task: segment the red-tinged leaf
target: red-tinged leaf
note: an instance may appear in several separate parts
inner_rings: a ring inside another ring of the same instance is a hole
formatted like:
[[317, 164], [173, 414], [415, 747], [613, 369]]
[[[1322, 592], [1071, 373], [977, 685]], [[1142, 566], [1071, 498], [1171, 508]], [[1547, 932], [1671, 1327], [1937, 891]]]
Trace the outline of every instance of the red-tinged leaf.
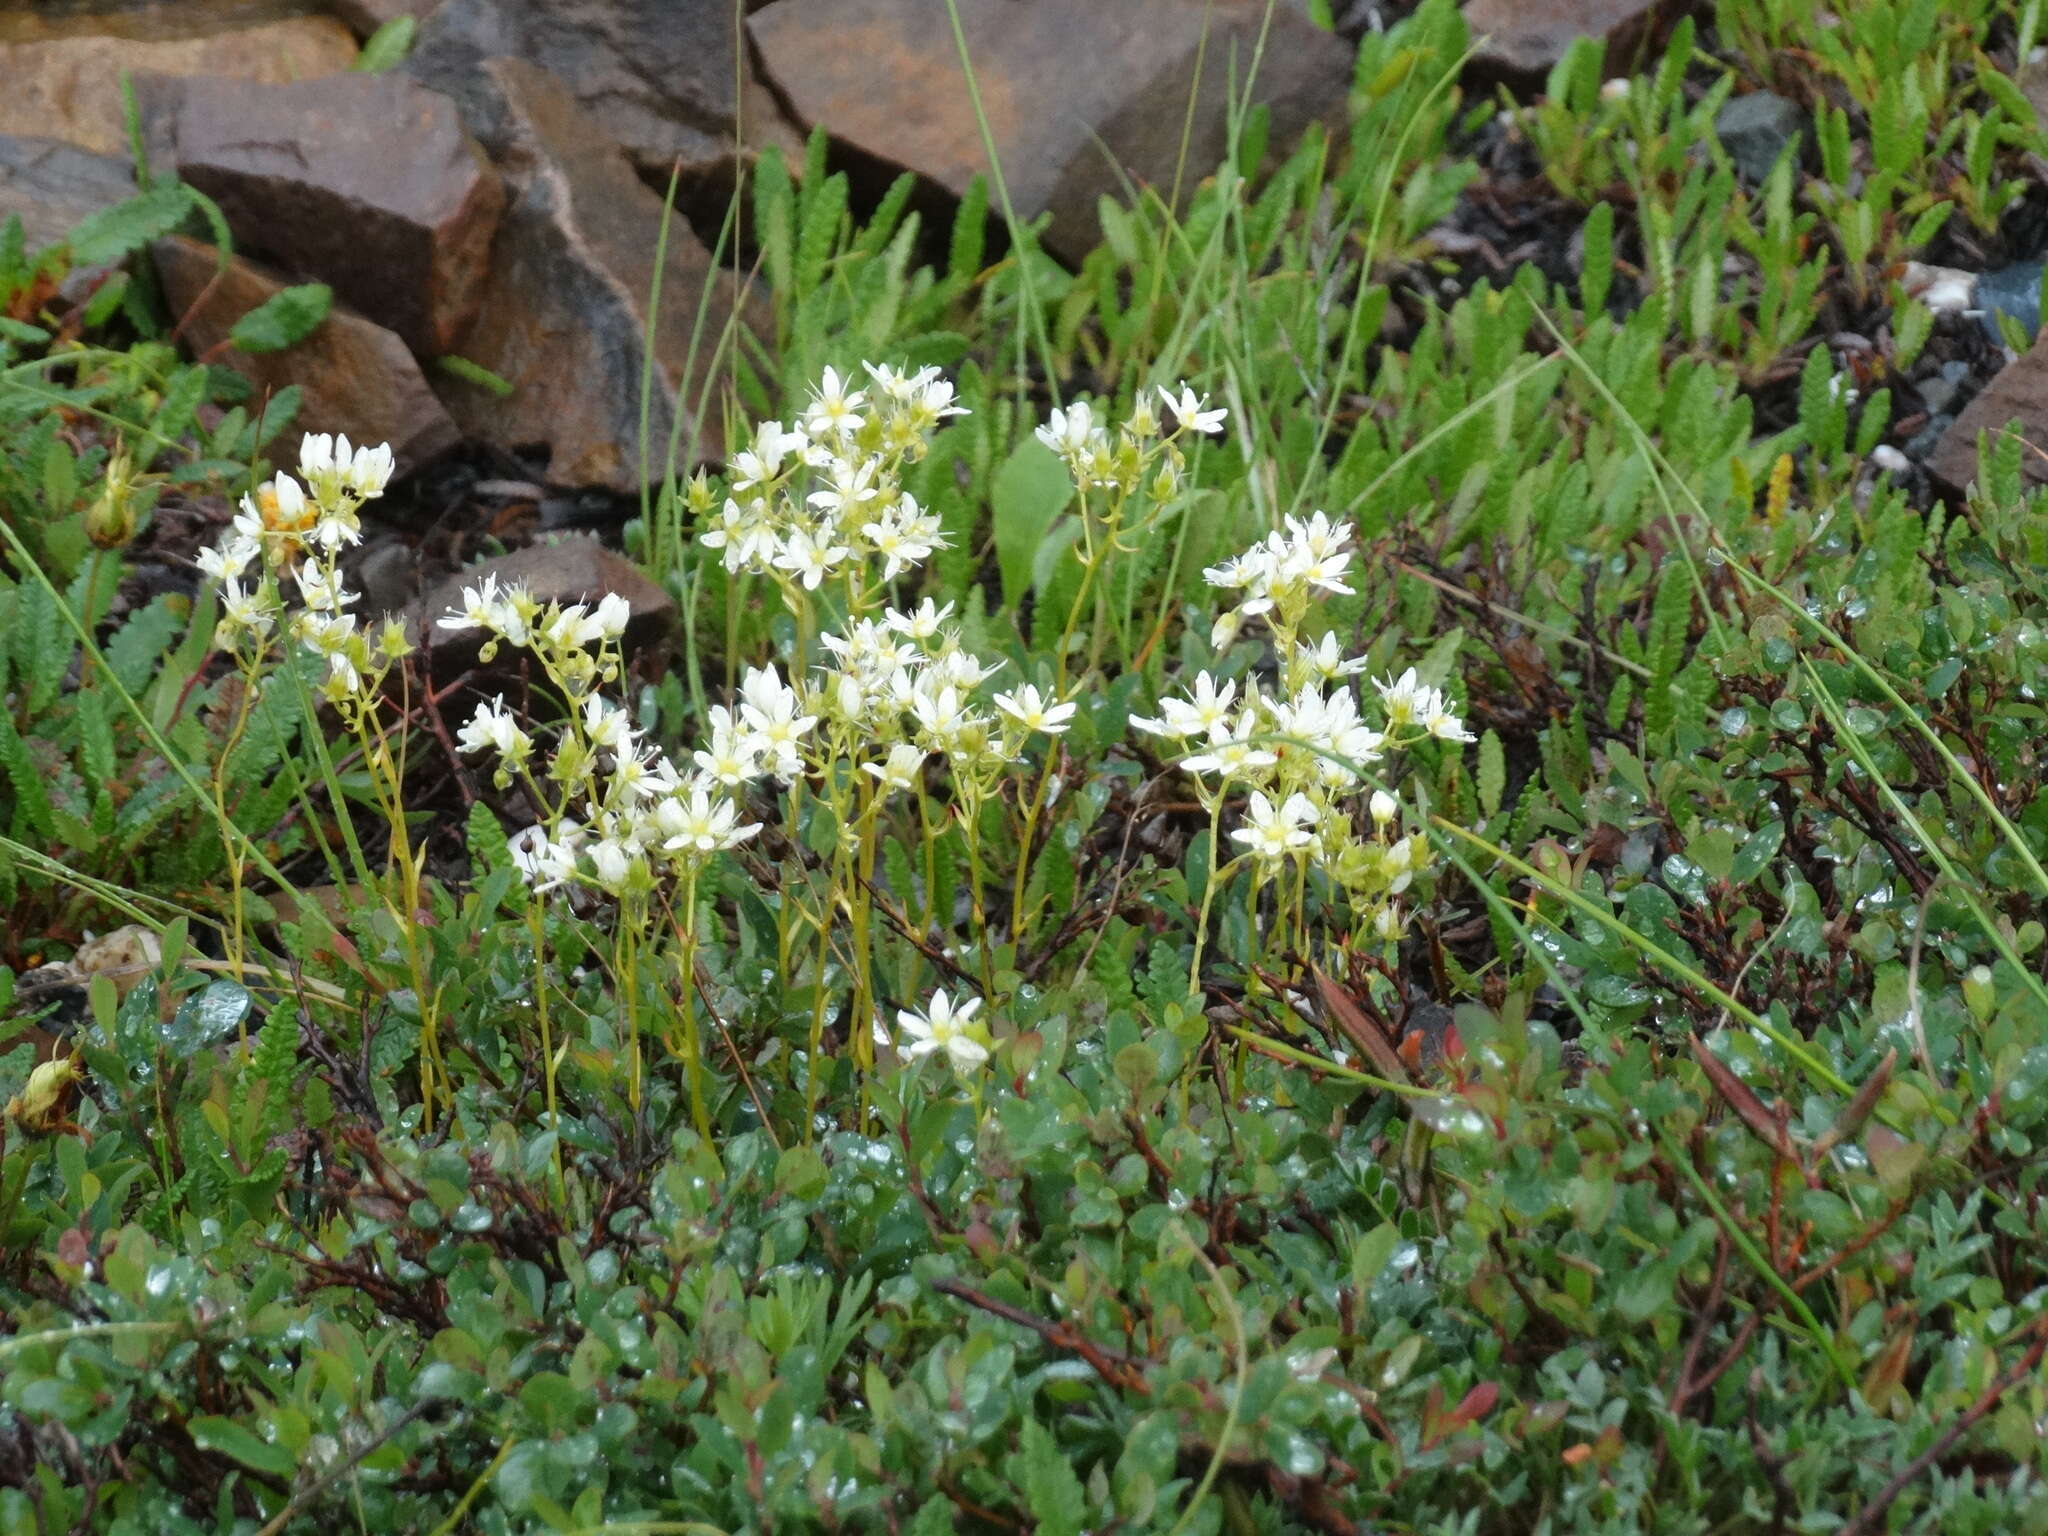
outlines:
[[1884, 1093], [1897, 1060], [1897, 1050], [1893, 1047], [1879, 1064], [1853, 1098], [1825, 1132], [1814, 1143], [1815, 1155], [1824, 1154], [1842, 1141], [1857, 1135], [1862, 1129]]
[[1475, 1422], [1490, 1413], [1497, 1404], [1500, 1394], [1499, 1383], [1489, 1381], [1478, 1384], [1469, 1390], [1450, 1414], [1448, 1422], [1450, 1427], [1461, 1427]]
[[1786, 1129], [1729, 1067], [1710, 1051], [1695, 1033], [1689, 1036], [1692, 1052], [1716, 1090], [1758, 1138], [1779, 1155], [1796, 1164], [1799, 1160]]
[[1379, 1075], [1399, 1084], [1412, 1084], [1414, 1079], [1393, 1046], [1375, 1023], [1367, 1017], [1357, 1003], [1319, 968], [1313, 971], [1319, 996], [1331, 1020], [1347, 1038], [1365, 1054]]
[[1444, 1061], [1450, 1063], [1460, 1062], [1464, 1057], [1465, 1053], [1461, 1035], [1455, 1023], [1446, 1025], [1441, 1045], [1441, 1056]]

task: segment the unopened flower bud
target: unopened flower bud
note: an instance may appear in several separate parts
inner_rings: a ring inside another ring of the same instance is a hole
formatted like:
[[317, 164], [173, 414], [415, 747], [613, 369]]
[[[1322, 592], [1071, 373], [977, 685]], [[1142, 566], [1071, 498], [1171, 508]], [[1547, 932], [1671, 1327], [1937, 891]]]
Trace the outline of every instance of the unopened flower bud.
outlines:
[[132, 483], [134, 468], [126, 443], [116, 445], [110, 454], [101, 491], [86, 513], [85, 526], [87, 536], [95, 547], [106, 551], [123, 547], [133, 539], [138, 522]]
[[700, 468], [687, 484], [685, 491], [685, 502], [690, 511], [697, 516], [707, 515], [712, 509], [714, 502], [713, 488], [707, 474]]
[[1383, 790], [1375, 790], [1370, 798], [1369, 805], [1371, 816], [1376, 826], [1383, 827], [1398, 814], [1398, 803], [1392, 795]]

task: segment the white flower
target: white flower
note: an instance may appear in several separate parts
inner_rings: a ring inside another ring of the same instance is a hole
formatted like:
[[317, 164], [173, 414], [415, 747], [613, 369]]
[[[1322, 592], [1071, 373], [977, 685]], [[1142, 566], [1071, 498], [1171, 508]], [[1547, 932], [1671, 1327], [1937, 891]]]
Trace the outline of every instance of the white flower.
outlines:
[[1004, 662], [1000, 660], [991, 664], [963, 649], [953, 647], [931, 658], [929, 674], [936, 682], [950, 685], [964, 692], [971, 691], [1001, 668]]
[[[883, 557], [885, 563], [883, 580], [890, 581], [927, 560], [939, 544], [937, 540], [927, 537], [921, 527], [904, 520], [893, 508], [879, 520], [862, 524], [860, 531], [875, 553]], [[915, 503], [906, 495], [903, 499], [915, 513]]]
[[940, 627], [953, 612], [954, 606], [950, 601], [941, 609], [928, 596], [913, 613], [907, 615], [893, 609], [885, 610], [884, 621], [888, 628], [914, 641], [927, 642], [938, 634]]
[[1056, 735], [1066, 731], [1077, 707], [1072, 703], [1048, 704], [1036, 686], [1026, 685], [1012, 693], [995, 695], [994, 702], [998, 709], [1015, 720], [1027, 730]]
[[900, 1046], [903, 1056], [918, 1060], [943, 1050], [956, 1070], [965, 1072], [986, 1063], [991, 1051], [970, 1022], [981, 1005], [981, 998], [968, 997], [956, 1006], [943, 989], [936, 991], [924, 1013], [900, 1009], [896, 1019], [904, 1042]]
[[500, 603], [495, 574], [486, 574], [480, 586], [463, 588], [461, 608], [450, 608], [446, 615], [437, 620], [437, 627], [457, 631], [475, 628], [493, 628]]
[[[394, 456], [389, 444], [381, 444], [374, 448], [363, 446], [357, 448], [345, 471], [346, 482], [360, 499], [372, 499], [382, 495], [394, 470]], [[337, 443], [337, 468], [347, 453], [347, 439], [343, 436]]]
[[358, 601], [358, 595], [347, 591], [340, 585], [340, 571], [330, 567], [316, 566], [309, 562], [298, 567], [294, 574], [304, 607], [317, 611], [337, 611]]
[[1091, 409], [1086, 401], [1077, 401], [1071, 407], [1053, 409], [1046, 424], [1036, 429], [1034, 436], [1048, 448], [1066, 458], [1072, 459], [1092, 450], [1102, 430], [1094, 423]]
[[753, 735], [753, 744], [763, 756], [771, 758], [774, 773], [784, 779], [793, 778], [803, 770], [799, 744], [816, 723], [816, 717], [800, 714], [799, 698], [773, 668], [750, 669], [741, 688], [741, 718]]
[[1227, 727], [1236, 690], [1235, 682], [1225, 683], [1219, 691], [1214, 677], [1206, 671], [1196, 675], [1193, 698], [1189, 700], [1167, 699], [1160, 701], [1161, 717], [1133, 717], [1130, 724], [1150, 734], [1182, 738], [1207, 738]]
[[773, 482], [781, 473], [785, 460], [791, 452], [800, 449], [806, 441], [803, 434], [788, 432], [780, 421], [766, 421], [758, 427], [751, 447], [734, 456], [732, 487], [735, 491], [743, 491]]
[[1242, 776], [1272, 766], [1278, 762], [1277, 754], [1266, 748], [1252, 745], [1252, 738], [1264, 734], [1254, 708], [1248, 704], [1233, 724], [1212, 730], [1205, 752], [1183, 759], [1182, 769], [1194, 774], [1215, 773], [1228, 777]]
[[562, 841], [550, 841], [545, 827], [533, 824], [507, 839], [515, 868], [532, 888], [539, 892], [551, 891], [572, 879], [577, 856], [574, 843], [580, 838], [581, 828], [575, 821], [566, 819], [561, 825]]
[[865, 424], [858, 409], [866, 402], [863, 391], [846, 389], [851, 379], [843, 379], [836, 369], [828, 366], [805, 414], [804, 425], [814, 438], [852, 436]]
[[1278, 862], [1308, 847], [1314, 839], [1310, 829], [1319, 814], [1314, 804], [1298, 792], [1277, 807], [1265, 793], [1254, 791], [1250, 798], [1246, 825], [1231, 832], [1231, 840], [1244, 844], [1255, 857], [1267, 862]]
[[307, 500], [303, 488], [290, 475], [281, 473], [258, 492], [259, 503], [274, 506], [277, 524], [284, 529], [295, 529], [303, 525], [306, 515]]
[[1385, 791], [1376, 789], [1372, 794], [1369, 801], [1370, 814], [1375, 825], [1383, 827], [1393, 820], [1398, 813], [1398, 803], [1392, 795]]
[[1431, 735], [1442, 740], [1469, 744], [1477, 739], [1473, 733], [1465, 727], [1460, 717], [1449, 712], [1440, 702], [1438, 707], [1430, 711], [1423, 723]]
[[631, 616], [631, 603], [623, 595], [613, 592], [605, 595], [600, 601], [593, 615], [593, 622], [601, 639], [616, 640], [623, 635]]
[[693, 752], [693, 760], [699, 771], [705, 778], [730, 788], [744, 784], [759, 773], [759, 754], [750, 735], [741, 729], [730, 712], [722, 706], [714, 706], [708, 711], [711, 727], [708, 745]]
[[1336, 636], [1333, 631], [1322, 636], [1319, 642], [1298, 644], [1295, 651], [1297, 661], [1311, 675], [1322, 680], [1329, 681], [1363, 672], [1370, 663], [1366, 657], [1345, 658], [1339, 647]]
[[220, 547], [199, 550], [195, 562], [210, 582], [217, 584], [240, 577], [251, 561], [260, 554], [260, 546], [253, 541], [235, 534]]
[[1162, 386], [1157, 392], [1165, 409], [1173, 415], [1182, 428], [1201, 434], [1222, 433], [1228, 412], [1224, 407], [1209, 408], [1205, 399], [1199, 397], [1183, 382], [1179, 396], [1175, 396]]
[[928, 753], [911, 743], [897, 743], [892, 745], [885, 761], [879, 763], [871, 762], [863, 765], [864, 771], [876, 778], [889, 790], [908, 791], [914, 786], [919, 771]]
[[806, 530], [797, 530], [784, 540], [772, 563], [798, 577], [806, 590], [816, 590], [829, 572], [846, 559], [850, 552], [846, 546], [831, 543], [829, 535], [814, 535]]
[[1375, 681], [1374, 686], [1379, 691], [1390, 731], [1416, 726], [1443, 740], [1466, 742], [1475, 739], [1464, 727], [1460, 718], [1449, 712], [1445, 698], [1439, 689], [1422, 683], [1415, 669], [1410, 668], [1390, 682]]
[[634, 736], [630, 716], [624, 708], [611, 704], [599, 697], [594, 696], [585, 700], [582, 712], [585, 734], [592, 745], [622, 753], [632, 753]]
[[656, 823], [666, 835], [663, 846], [666, 850], [708, 854], [736, 846], [761, 832], [759, 824], [739, 825], [736, 806], [722, 796], [715, 800], [701, 787], [690, 790], [687, 796], [673, 795], [662, 800], [655, 809]]
[[224, 622], [234, 628], [246, 630], [259, 638], [269, 631], [274, 617], [270, 600], [261, 587], [246, 591], [238, 578], [230, 576], [221, 582], [221, 593]]
[[531, 739], [520, 729], [501, 695], [479, 707], [457, 734], [457, 744], [464, 752], [474, 752], [490, 746], [505, 758], [516, 760], [524, 758], [531, 750]]
[[615, 895], [624, 887], [635, 861], [635, 855], [616, 837], [606, 837], [591, 845], [588, 850], [594, 877], [599, 886]]

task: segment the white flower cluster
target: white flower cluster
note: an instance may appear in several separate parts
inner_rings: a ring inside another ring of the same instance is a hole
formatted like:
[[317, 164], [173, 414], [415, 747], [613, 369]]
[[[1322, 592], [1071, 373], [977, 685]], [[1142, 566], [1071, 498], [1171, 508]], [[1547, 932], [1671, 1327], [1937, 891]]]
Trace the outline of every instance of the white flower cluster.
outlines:
[[512, 858], [536, 891], [586, 884], [615, 897], [645, 896], [663, 876], [758, 835], [760, 825], [743, 823], [729, 792], [765, 772], [793, 770], [795, 747], [814, 722], [798, 714], [796, 696], [771, 668], [749, 673], [738, 715], [719, 710], [727, 740], [697, 754], [695, 772], [683, 774], [666, 754], [646, 743], [626, 711], [596, 692], [620, 673], [618, 647], [631, 614], [627, 600], [614, 592], [594, 605], [540, 603], [518, 585], [501, 587], [488, 575], [437, 623], [446, 630], [485, 630], [487, 651], [502, 642], [529, 650], [572, 707], [545, 761], [536, 763], [536, 743], [499, 698], [481, 705], [456, 738], [463, 751], [495, 753], [500, 788], [519, 780], [542, 810], [542, 820], [512, 838]]
[[1157, 460], [1149, 490], [1156, 501], [1165, 501], [1177, 490], [1186, 464], [1176, 442], [1185, 432], [1205, 435], [1222, 433], [1228, 412], [1225, 408], [1212, 406], [1183, 383], [1177, 395], [1162, 387], [1157, 392], [1162, 407], [1175, 426], [1162, 437], [1162, 422], [1142, 393], [1113, 440], [1107, 424], [1086, 400], [1051, 411], [1047, 423], [1036, 429], [1035, 438], [1063, 459], [1078, 488], [1102, 488], [1127, 495], [1139, 488]]
[[1333, 524], [1320, 510], [1305, 520], [1290, 515], [1284, 518], [1284, 532], [1275, 531], [1246, 551], [1204, 571], [1210, 586], [1244, 592], [1244, 597], [1214, 623], [1211, 642], [1220, 651], [1233, 641], [1247, 619], [1273, 613], [1275, 627], [1298, 628], [1316, 595], [1349, 595], [1353, 590], [1344, 579], [1352, 554], [1344, 548], [1352, 533], [1349, 523]]
[[873, 389], [857, 389], [828, 367], [797, 430], [766, 422], [732, 463], [731, 495], [700, 541], [722, 552], [725, 568], [775, 576], [792, 608], [831, 575], [849, 576], [846, 617], [838, 630], [819, 636], [824, 657], [778, 716], [743, 694], [738, 709], [712, 708], [706, 746], [695, 754], [700, 771], [730, 789], [767, 770], [785, 781], [852, 761], [887, 794], [916, 788], [924, 762], [935, 752], [947, 758], [968, 796], [1019, 757], [1027, 735], [1064, 733], [1077, 709], [1028, 685], [993, 696], [994, 714], [977, 704], [976, 692], [999, 668], [968, 652], [948, 622], [955, 608], [928, 599], [906, 613], [881, 602], [881, 587], [922, 564], [941, 545], [936, 518], [900, 486], [901, 469], [925, 454], [930, 435], [946, 418], [965, 413], [953, 403], [953, 386], [930, 368], [910, 375], [875, 363], [862, 363]]
[[340, 552], [361, 540], [359, 511], [363, 503], [382, 495], [394, 468], [390, 447], [351, 447], [347, 438], [311, 433], [302, 440], [298, 478], [281, 473], [244, 498], [221, 545], [198, 554], [199, 569], [219, 589], [222, 611], [215, 642], [238, 657], [253, 676], [274, 632], [286, 619], [285, 583], [293, 584], [299, 604], [287, 622], [292, 639], [323, 660], [326, 670], [323, 692], [332, 703], [363, 703], [373, 696], [390, 666], [411, 650], [401, 623], [387, 618], [372, 639], [348, 610], [359, 598], [341, 583]]
[[1322, 871], [1348, 894], [1363, 922], [1381, 938], [1398, 938], [1403, 922], [1396, 901], [1428, 860], [1427, 838], [1400, 834], [1398, 801], [1375, 789], [1358, 805], [1363, 769], [1426, 737], [1464, 743], [1473, 739], [1441, 693], [1410, 669], [1391, 681], [1374, 681], [1378, 719], [1367, 720], [1351, 679], [1365, 670], [1365, 659], [1344, 657], [1333, 633], [1308, 642], [1300, 632], [1317, 594], [1344, 593], [1353, 527], [1317, 513], [1308, 519], [1287, 518], [1285, 528], [1206, 573], [1211, 585], [1245, 594], [1217, 625], [1219, 644], [1236, 636], [1247, 618], [1265, 618], [1281, 661], [1281, 689], [1269, 694], [1250, 682], [1239, 699], [1237, 684], [1201, 671], [1183, 697], [1164, 699], [1158, 717], [1133, 717], [1134, 727], [1177, 744], [1181, 768], [1219, 782], [1200, 791], [1215, 815], [1231, 790], [1249, 790], [1242, 823], [1229, 834], [1247, 858], [1268, 872], [1303, 864]]
[[793, 428], [775, 420], [760, 424], [749, 447], [734, 456], [728, 495], [713, 525], [700, 536], [705, 546], [720, 550], [727, 571], [766, 574], [813, 592], [832, 576], [864, 574], [866, 561], [880, 559], [884, 583], [921, 563], [944, 544], [938, 518], [901, 487], [901, 471], [926, 453], [931, 435], [945, 419], [966, 413], [954, 403], [954, 386], [931, 367], [909, 374], [869, 362], [863, 365], [873, 389], [853, 388], [853, 380], [827, 367], [804, 415]]
[[830, 761], [855, 761], [888, 792], [913, 789], [926, 758], [942, 754], [963, 783], [977, 783], [1019, 760], [1026, 737], [1034, 732], [1055, 736], [1067, 731], [1077, 706], [1050, 700], [1033, 684], [993, 695], [993, 715], [975, 704], [975, 691], [999, 669], [964, 648], [956, 631], [946, 627], [954, 605], [938, 606], [929, 597], [911, 613], [886, 608], [879, 619], [859, 618], [820, 640], [832, 663], [819, 669], [806, 695], [806, 708], [827, 722], [813, 766], [822, 771]]

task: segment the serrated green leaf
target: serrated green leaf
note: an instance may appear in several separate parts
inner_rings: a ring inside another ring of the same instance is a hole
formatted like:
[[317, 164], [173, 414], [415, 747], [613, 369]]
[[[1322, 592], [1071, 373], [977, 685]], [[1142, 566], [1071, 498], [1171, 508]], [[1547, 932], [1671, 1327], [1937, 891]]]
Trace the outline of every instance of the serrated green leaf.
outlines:
[[156, 186], [127, 200], [91, 214], [73, 229], [67, 241], [74, 264], [83, 267], [99, 266], [118, 261], [176, 229], [195, 211], [196, 203], [190, 191], [182, 185]]
[[229, 343], [245, 353], [260, 354], [282, 351], [305, 339], [326, 319], [332, 308], [333, 292], [327, 284], [313, 283], [285, 287], [236, 321], [229, 334]]

